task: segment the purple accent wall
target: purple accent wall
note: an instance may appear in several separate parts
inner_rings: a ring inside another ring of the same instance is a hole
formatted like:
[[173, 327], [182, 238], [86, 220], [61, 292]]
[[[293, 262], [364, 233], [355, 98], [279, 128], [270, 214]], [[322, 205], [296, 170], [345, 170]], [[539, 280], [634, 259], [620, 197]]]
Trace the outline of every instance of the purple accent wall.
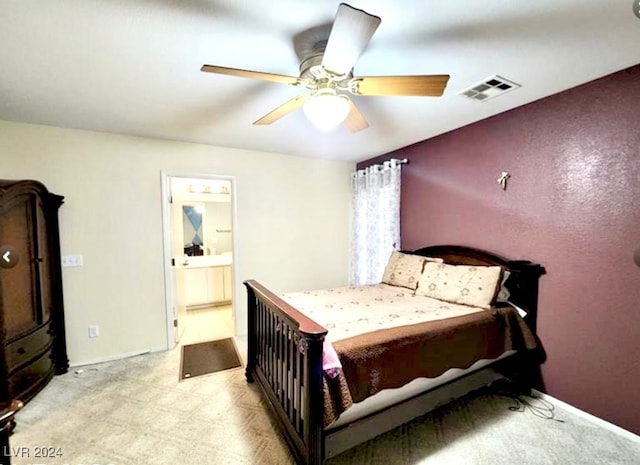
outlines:
[[[548, 356], [541, 372], [546, 393], [640, 435], [640, 267], [634, 263], [634, 254], [640, 247], [640, 65], [414, 145], [362, 163], [358, 167], [391, 157], [410, 159], [403, 168], [401, 212], [402, 248], [409, 249], [445, 243], [475, 246], [514, 259], [529, 259], [545, 266], [546, 274], [540, 279], [538, 333]], [[502, 171], [510, 172], [507, 189], [503, 191], [496, 181]]]

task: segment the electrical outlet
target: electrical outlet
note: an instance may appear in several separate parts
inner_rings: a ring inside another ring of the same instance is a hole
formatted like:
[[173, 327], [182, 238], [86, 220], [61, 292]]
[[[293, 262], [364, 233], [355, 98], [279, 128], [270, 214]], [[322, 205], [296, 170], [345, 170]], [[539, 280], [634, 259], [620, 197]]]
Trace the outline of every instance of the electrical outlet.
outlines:
[[89, 325], [88, 332], [89, 338], [95, 338], [99, 336], [99, 326], [97, 325]]
[[63, 255], [62, 258], [62, 267], [82, 267], [83, 265], [83, 256], [81, 255]]

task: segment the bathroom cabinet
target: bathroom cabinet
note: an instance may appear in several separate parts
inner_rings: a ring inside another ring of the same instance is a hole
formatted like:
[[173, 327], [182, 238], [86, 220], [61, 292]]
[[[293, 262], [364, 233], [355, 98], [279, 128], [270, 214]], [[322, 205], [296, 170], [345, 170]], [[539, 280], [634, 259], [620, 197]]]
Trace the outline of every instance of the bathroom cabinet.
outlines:
[[231, 267], [229, 264], [224, 266], [216, 266], [185, 268], [185, 295], [187, 307], [193, 307], [211, 305], [217, 305], [227, 303], [232, 300]]

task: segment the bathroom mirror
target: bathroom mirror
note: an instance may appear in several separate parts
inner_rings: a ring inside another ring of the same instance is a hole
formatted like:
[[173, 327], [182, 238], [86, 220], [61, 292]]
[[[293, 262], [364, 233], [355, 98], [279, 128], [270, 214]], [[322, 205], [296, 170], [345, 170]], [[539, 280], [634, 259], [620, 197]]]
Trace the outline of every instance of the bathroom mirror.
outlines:
[[182, 253], [187, 256], [214, 255], [232, 252], [232, 215], [230, 202], [216, 201], [206, 201], [200, 202], [190, 201], [181, 203], [182, 213], [181, 223], [182, 235]]
[[183, 231], [184, 253], [188, 256], [197, 256], [204, 255], [204, 222], [205, 208], [204, 204], [193, 204], [189, 205], [185, 204], [183, 207]]

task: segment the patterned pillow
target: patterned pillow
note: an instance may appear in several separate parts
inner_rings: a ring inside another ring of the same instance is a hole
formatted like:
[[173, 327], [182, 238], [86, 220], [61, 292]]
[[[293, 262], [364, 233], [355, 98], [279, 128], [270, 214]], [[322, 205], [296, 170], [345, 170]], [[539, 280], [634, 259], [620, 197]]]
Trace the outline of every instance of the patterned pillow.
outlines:
[[393, 251], [390, 257], [383, 276], [382, 282], [391, 285], [409, 288], [415, 291], [426, 261], [436, 261], [443, 262], [438, 258], [424, 257], [419, 255], [405, 254], [397, 251]]
[[502, 266], [486, 266], [452, 265], [441, 263], [433, 263], [427, 262], [419, 280], [415, 295], [422, 295], [449, 302], [484, 308], [489, 308], [495, 299], [502, 282]]

